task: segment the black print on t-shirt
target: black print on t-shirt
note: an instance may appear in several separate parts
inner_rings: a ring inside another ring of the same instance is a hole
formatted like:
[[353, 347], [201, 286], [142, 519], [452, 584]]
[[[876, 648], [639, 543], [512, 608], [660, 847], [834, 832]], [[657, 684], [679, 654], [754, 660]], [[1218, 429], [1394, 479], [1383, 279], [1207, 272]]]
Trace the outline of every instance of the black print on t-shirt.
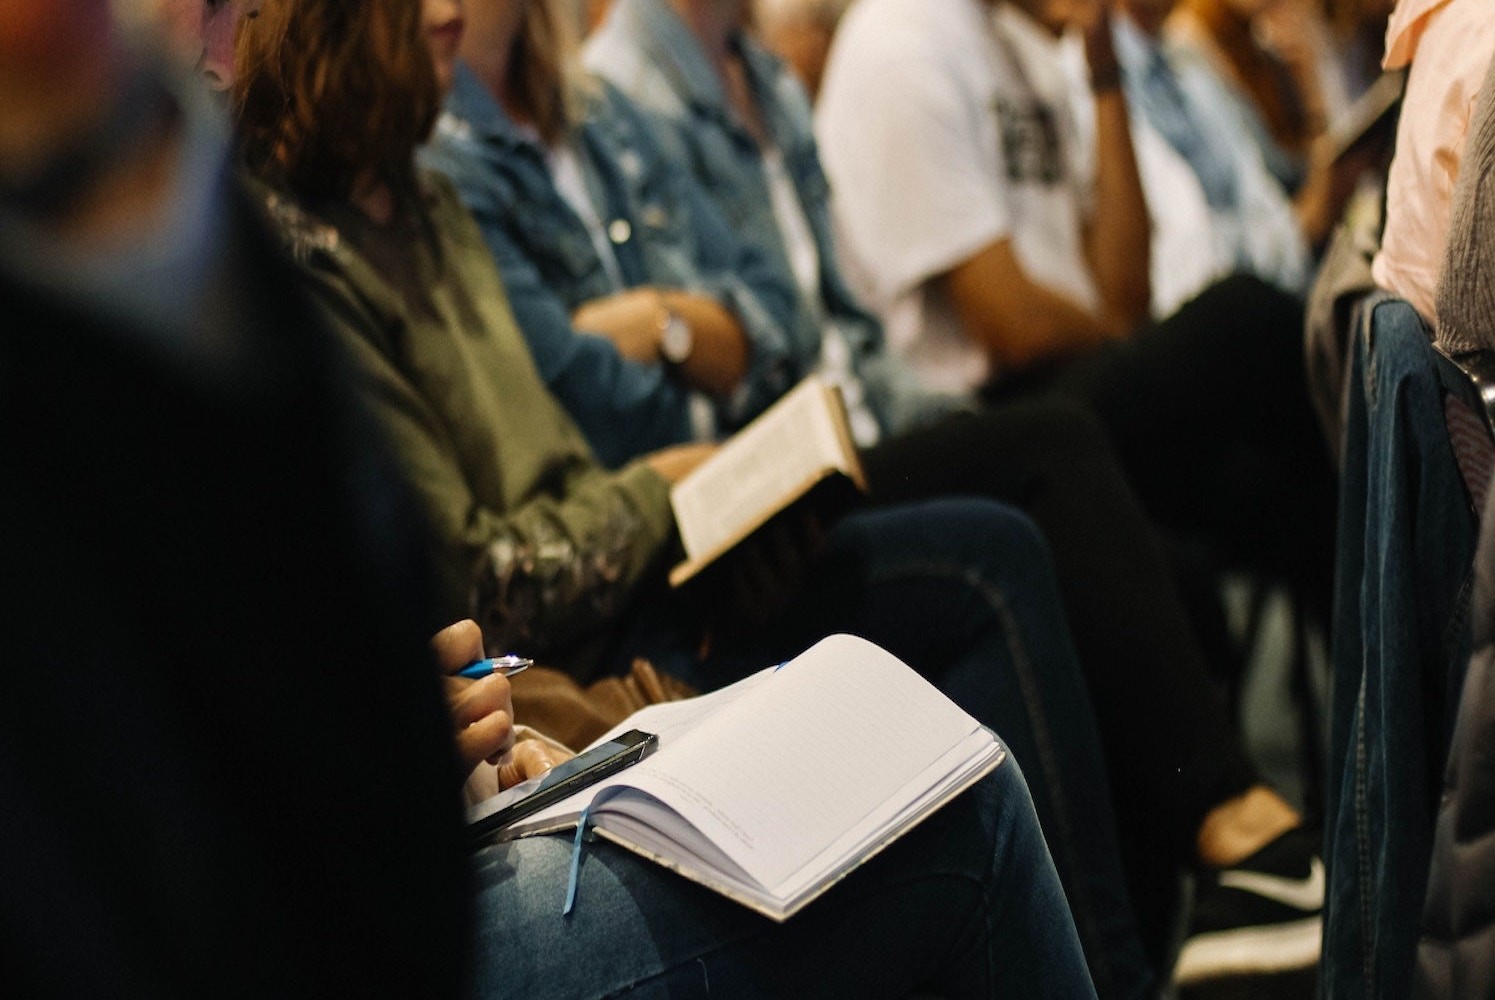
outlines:
[[994, 102], [1008, 178], [1015, 183], [1057, 184], [1063, 179], [1064, 171], [1056, 116], [1050, 108], [1038, 102], [1014, 103], [998, 96]]

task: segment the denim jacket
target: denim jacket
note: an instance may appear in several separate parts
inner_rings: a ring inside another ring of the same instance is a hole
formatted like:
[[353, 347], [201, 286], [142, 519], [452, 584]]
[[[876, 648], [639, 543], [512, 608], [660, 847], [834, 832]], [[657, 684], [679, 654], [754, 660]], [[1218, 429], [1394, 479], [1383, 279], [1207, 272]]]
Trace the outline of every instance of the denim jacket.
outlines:
[[[768, 255], [774, 265], [794, 287], [791, 266], [780, 232], [759, 146], [738, 118], [695, 37], [664, 0], [617, 0], [608, 19], [589, 41], [584, 54], [589, 67], [674, 125], [669, 138], [737, 232]], [[813, 234], [820, 262], [820, 291], [826, 316], [839, 326], [850, 350], [852, 367], [884, 432], [909, 427], [955, 407], [958, 400], [924, 389], [887, 349], [879, 322], [860, 305], [844, 279], [837, 261], [830, 208], [830, 188], [819, 159], [807, 95], [781, 62], [744, 34], [736, 39], [766, 129], [782, 155]], [[820, 310], [800, 301], [790, 345], [797, 365], [806, 373], [819, 366], [821, 347]]]
[[1352, 349], [1337, 543], [1330, 754], [1325, 799], [1326, 890], [1320, 989], [1324, 997], [1390, 998], [1410, 995], [1446, 749], [1472, 645], [1467, 610], [1477, 527], [1451, 441], [1447, 408], [1428, 329], [1407, 302], [1378, 293], [1361, 306], [1362, 322]]
[[515, 314], [547, 385], [578, 423], [601, 460], [611, 468], [656, 448], [734, 430], [763, 409], [796, 381], [785, 334], [794, 310], [792, 288], [757, 252], [739, 240], [686, 175], [669, 167], [654, 137], [658, 130], [616, 90], [602, 83], [588, 98], [589, 109], [574, 138], [590, 194], [607, 228], [624, 284], [672, 287], [708, 295], [723, 303], [742, 323], [749, 341], [749, 372], [731, 398], [713, 400], [706, 426], [692, 419], [692, 393], [671, 377], [663, 365], [625, 360], [608, 338], [574, 328], [570, 313], [585, 302], [617, 292], [587, 228], [553, 181], [543, 147], [511, 120], [468, 68], [460, 65], [454, 87], [422, 162], [450, 176], [495, 256]]

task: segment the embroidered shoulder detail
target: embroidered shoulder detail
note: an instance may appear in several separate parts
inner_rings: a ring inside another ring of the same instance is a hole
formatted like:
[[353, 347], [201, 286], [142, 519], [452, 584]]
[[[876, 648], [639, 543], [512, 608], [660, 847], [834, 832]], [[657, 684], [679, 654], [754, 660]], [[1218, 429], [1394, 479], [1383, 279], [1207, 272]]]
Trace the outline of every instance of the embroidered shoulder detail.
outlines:
[[282, 238], [287, 249], [298, 263], [307, 263], [315, 253], [332, 255], [341, 245], [340, 234], [336, 228], [315, 218], [286, 196], [274, 191], [266, 191], [263, 196], [263, 205], [268, 218]]
[[556, 525], [542, 521], [526, 534], [509, 527], [500, 531], [488, 545], [475, 569], [470, 592], [472, 617], [479, 622], [489, 648], [537, 650], [537, 655], [560, 655], [567, 647], [573, 648], [583, 632], [593, 631], [617, 616], [630, 593], [626, 585], [633, 550], [643, 526], [636, 512], [617, 495], [607, 501], [604, 517], [578, 538], [569, 537]]

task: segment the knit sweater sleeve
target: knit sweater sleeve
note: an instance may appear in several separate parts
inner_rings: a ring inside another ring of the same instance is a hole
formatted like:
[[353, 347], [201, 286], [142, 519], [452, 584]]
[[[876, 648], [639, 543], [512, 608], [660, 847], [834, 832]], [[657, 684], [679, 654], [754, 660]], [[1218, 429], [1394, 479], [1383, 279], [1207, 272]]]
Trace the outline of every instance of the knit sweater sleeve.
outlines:
[[1436, 298], [1438, 345], [1453, 354], [1495, 348], [1495, 281], [1495, 166], [1495, 62], [1481, 86], [1454, 192], [1447, 248]]

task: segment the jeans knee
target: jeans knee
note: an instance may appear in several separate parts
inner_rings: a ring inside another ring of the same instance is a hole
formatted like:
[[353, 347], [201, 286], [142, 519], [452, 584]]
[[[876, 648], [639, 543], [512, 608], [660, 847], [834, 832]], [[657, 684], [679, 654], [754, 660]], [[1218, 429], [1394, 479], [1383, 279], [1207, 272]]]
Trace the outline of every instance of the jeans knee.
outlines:
[[993, 501], [974, 499], [949, 500], [950, 508], [945, 516], [959, 540], [958, 553], [960, 562], [988, 579], [1020, 588], [1036, 577], [1048, 582], [1053, 573], [1047, 540], [1033, 520], [1018, 509]]
[[952, 497], [874, 510], [843, 521], [837, 532], [836, 547], [857, 555], [874, 575], [904, 575], [935, 576], [982, 594], [995, 590], [1008, 597], [1052, 592], [1055, 586], [1047, 542], [1034, 522], [1018, 509], [996, 501], [972, 497]]

